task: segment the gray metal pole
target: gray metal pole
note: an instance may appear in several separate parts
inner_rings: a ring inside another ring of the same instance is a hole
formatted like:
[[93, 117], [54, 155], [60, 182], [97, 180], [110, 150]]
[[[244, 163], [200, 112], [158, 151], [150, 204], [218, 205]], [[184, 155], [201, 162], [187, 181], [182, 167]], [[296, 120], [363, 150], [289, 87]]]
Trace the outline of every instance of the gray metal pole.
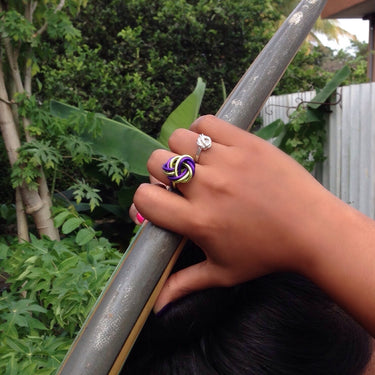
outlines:
[[[155, 295], [154, 291], [171, 260], [177, 249], [183, 241], [182, 237], [147, 223], [142, 229], [126, 253], [81, 330], [59, 370], [57, 375], [95, 375], [116, 374], [117, 370], [113, 367], [119, 356], [125, 358], [141, 327], [139, 316], [143, 313], [146, 317], [152, 305], [145, 309], [151, 296]], [[262, 106], [269, 96], [311, 29], [324, 7], [326, 0], [303, 0], [286, 20], [244, 75], [218, 112], [217, 116], [245, 130], [254, 122]], [[124, 354], [122, 349], [131, 335], [134, 335]]]

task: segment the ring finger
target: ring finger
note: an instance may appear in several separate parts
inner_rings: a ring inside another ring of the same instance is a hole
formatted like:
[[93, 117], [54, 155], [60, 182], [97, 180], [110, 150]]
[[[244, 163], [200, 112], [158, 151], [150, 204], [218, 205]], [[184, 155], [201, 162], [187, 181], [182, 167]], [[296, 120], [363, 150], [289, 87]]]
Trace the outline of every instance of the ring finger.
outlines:
[[[148, 170], [153, 178], [157, 179], [166, 185], [170, 185], [174, 177], [178, 177], [172, 171], [170, 179], [162, 168], [171, 158], [181, 156], [176, 154], [169, 151], [160, 149], [153, 152], [148, 161], [147, 166]], [[183, 178], [180, 178], [186, 183], [190, 181], [194, 174], [197, 166], [192, 160], [187, 160], [187, 164], [183, 165], [182, 167], [183, 173], [182, 171]], [[180, 181], [176, 181], [177, 183]]]

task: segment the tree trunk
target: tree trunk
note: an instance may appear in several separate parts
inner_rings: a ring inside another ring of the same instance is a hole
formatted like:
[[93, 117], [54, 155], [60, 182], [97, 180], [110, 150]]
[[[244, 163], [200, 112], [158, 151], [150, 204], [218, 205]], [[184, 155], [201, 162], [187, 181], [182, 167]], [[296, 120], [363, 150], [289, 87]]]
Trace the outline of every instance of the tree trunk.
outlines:
[[27, 219], [24, 208], [22, 198], [21, 192], [19, 188], [16, 188], [16, 192], [15, 196], [16, 206], [17, 228], [17, 233], [19, 242], [30, 241], [30, 239], [28, 229]]
[[[59, 240], [59, 235], [57, 230], [54, 226], [50, 211], [49, 195], [44, 192], [44, 199], [41, 198], [38, 192], [30, 189], [24, 184], [24, 185], [20, 187], [20, 191], [24, 205], [26, 213], [32, 215], [38, 231], [39, 235], [46, 235], [53, 240]], [[0, 61], [0, 128], [11, 166], [16, 162], [18, 155], [17, 151], [21, 144], [16, 125], [10, 105], [5, 84], [1, 60]], [[43, 185], [46, 181], [42, 181]]]

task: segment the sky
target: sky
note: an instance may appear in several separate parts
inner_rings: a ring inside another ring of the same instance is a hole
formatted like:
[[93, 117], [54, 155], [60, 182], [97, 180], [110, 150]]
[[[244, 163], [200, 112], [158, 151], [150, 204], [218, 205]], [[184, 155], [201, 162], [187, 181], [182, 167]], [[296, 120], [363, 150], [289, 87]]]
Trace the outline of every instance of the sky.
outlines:
[[[350, 33], [356, 35], [358, 40], [362, 42], [368, 42], [369, 36], [369, 22], [361, 19], [339, 19], [339, 25], [344, 29]], [[324, 36], [320, 36], [323, 43], [329, 47], [336, 50], [343, 49], [350, 47], [350, 42], [349, 38], [345, 37], [341, 37], [338, 43], [334, 41], [328, 41]]]

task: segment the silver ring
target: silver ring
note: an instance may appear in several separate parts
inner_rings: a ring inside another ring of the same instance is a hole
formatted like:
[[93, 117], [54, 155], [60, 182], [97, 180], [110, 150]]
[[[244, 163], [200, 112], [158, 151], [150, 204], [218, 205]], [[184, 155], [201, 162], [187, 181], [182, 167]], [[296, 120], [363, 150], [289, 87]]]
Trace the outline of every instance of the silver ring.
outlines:
[[200, 134], [197, 139], [197, 143], [196, 141], [198, 147], [195, 156], [195, 162], [198, 162], [201, 151], [204, 151], [209, 149], [212, 145], [212, 141], [210, 137], [206, 135], [202, 134]]

